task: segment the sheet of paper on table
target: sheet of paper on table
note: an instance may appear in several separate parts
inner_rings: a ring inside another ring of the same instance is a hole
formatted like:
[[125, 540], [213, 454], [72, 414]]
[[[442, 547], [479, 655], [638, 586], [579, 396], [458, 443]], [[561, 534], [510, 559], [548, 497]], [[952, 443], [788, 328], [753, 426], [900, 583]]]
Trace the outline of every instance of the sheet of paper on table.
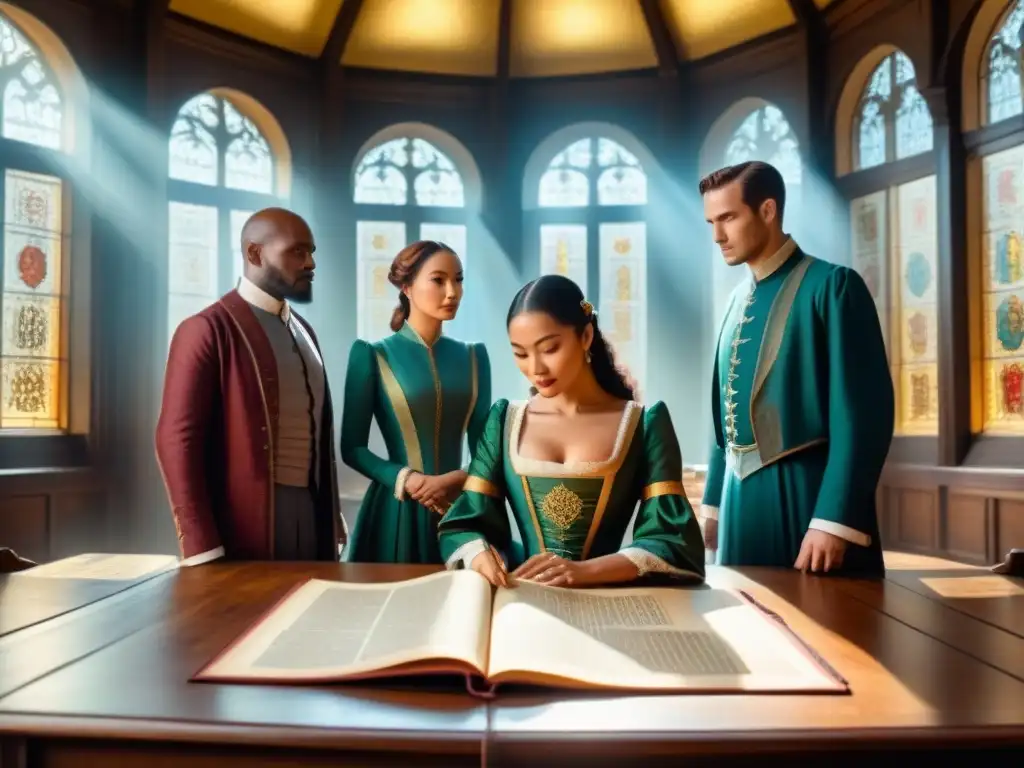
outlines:
[[921, 583], [935, 592], [941, 597], [952, 598], [990, 598], [1019, 596], [1024, 595], [1024, 585], [1008, 577], [993, 575], [986, 576], [921, 578]]
[[24, 578], [48, 578], [81, 579], [113, 581], [129, 581], [178, 568], [178, 558], [170, 555], [120, 554], [87, 553], [63, 559], [31, 568], [12, 575]]

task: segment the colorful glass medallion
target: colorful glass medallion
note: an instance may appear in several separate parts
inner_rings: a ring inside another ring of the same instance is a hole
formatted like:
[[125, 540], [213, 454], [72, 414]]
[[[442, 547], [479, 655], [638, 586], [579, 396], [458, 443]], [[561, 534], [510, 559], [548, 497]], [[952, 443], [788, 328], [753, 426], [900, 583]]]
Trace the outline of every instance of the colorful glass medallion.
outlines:
[[1000, 375], [1003, 399], [1003, 409], [1005, 413], [1019, 415], [1023, 412], [1022, 405], [1022, 381], [1024, 381], [1024, 370], [1018, 362], [1003, 366]]
[[996, 320], [997, 336], [1003, 348], [1008, 351], [1018, 350], [1024, 343], [1024, 306], [1018, 296], [1012, 295], [1002, 301], [996, 309]]
[[912, 252], [908, 258], [905, 276], [906, 285], [912, 295], [918, 298], [922, 298], [932, 284], [932, 268], [926, 256], [920, 252]]

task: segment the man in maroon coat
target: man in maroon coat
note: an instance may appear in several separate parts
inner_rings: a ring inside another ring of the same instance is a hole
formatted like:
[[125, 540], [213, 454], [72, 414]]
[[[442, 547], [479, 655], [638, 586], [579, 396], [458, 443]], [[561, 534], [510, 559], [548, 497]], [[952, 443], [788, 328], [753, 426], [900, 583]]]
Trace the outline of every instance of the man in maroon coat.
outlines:
[[274, 208], [254, 213], [242, 230], [244, 274], [237, 288], [178, 326], [170, 346], [161, 411], [156, 431], [156, 450], [171, 506], [184, 565], [196, 565], [222, 557], [239, 560], [336, 560], [348, 534], [341, 516], [335, 460], [331, 396], [317, 339], [310, 326], [289, 305], [312, 300], [314, 238], [306, 222], [292, 212]]

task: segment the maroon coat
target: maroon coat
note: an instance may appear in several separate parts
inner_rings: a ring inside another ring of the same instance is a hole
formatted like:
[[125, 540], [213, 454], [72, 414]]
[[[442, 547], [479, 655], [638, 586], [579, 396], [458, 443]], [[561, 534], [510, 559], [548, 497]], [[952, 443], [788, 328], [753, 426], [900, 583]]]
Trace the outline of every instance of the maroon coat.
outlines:
[[[156, 430], [156, 453], [170, 501], [183, 559], [223, 547], [226, 559], [269, 560], [274, 559], [274, 437], [277, 433], [279, 407], [276, 362], [270, 343], [250, 305], [234, 289], [208, 308], [182, 322], [173, 336], [167, 365], [161, 411]], [[341, 517], [334, 449], [332, 402], [326, 380], [319, 452], [321, 488], [316, 498], [318, 560], [338, 560], [338, 546], [348, 535]], [[310, 325], [296, 314], [318, 348], [318, 342]]]

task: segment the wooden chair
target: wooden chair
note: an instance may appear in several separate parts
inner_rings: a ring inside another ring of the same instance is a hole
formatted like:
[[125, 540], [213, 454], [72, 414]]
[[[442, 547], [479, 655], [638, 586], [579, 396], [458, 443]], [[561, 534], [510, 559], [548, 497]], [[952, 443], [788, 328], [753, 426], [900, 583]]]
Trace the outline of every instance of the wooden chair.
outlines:
[[33, 567], [37, 565], [35, 562], [21, 557], [10, 548], [0, 547], [0, 574], [5, 574], [25, 570]]

